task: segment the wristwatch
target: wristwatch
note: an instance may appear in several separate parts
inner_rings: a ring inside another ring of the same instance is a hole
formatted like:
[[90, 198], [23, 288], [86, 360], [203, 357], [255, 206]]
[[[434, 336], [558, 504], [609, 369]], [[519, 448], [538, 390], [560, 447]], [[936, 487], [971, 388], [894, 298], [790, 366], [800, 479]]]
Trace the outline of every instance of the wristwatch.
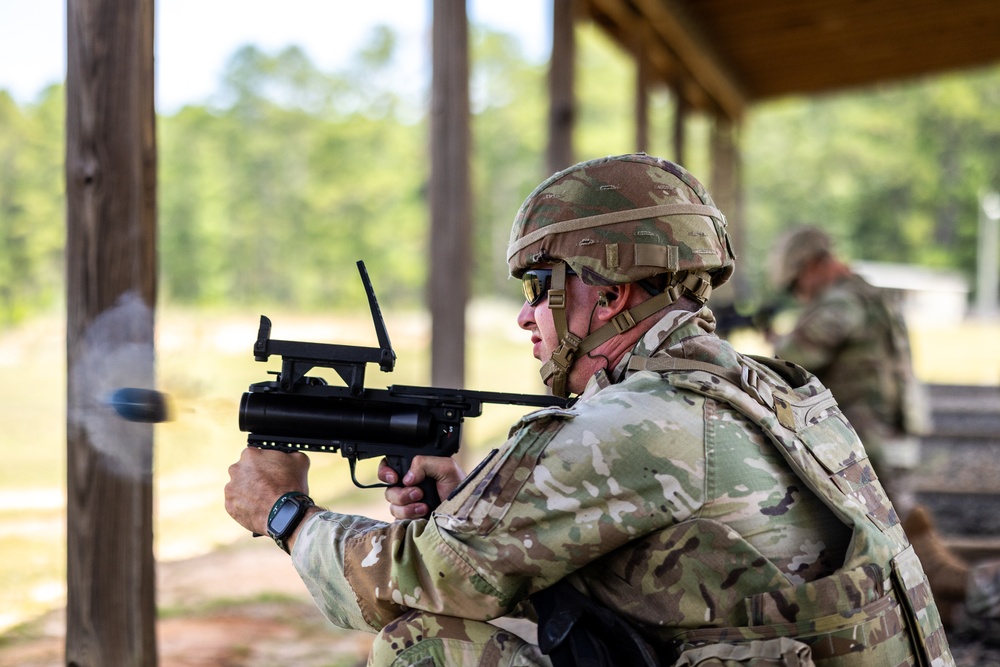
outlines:
[[267, 525], [268, 534], [285, 553], [290, 553], [286, 541], [291, 536], [302, 519], [308, 508], [314, 505], [313, 499], [301, 492], [290, 492], [282, 495], [274, 504], [270, 512]]

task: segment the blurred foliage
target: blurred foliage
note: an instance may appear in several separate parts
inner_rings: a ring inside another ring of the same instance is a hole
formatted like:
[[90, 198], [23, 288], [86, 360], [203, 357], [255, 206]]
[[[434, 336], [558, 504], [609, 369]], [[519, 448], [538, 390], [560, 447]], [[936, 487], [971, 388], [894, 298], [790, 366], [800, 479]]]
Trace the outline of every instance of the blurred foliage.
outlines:
[[758, 260], [747, 265], [758, 284], [772, 239], [785, 228], [801, 223], [821, 225], [833, 234], [841, 251], [851, 259], [916, 264], [929, 267], [955, 269], [971, 279], [975, 273], [979, 196], [986, 191], [1000, 189], [1000, 119], [995, 111], [1000, 100], [1000, 68], [994, 67], [975, 72], [945, 76], [835, 96], [785, 100], [755, 108], [745, 129], [744, 180], [747, 196], [748, 257]]
[[44, 91], [36, 103], [19, 107], [5, 91], [0, 91], [0, 325], [25, 318], [52, 305], [61, 294], [65, 237], [64, 190], [63, 160], [64, 156], [63, 86], [53, 86]]
[[[353, 262], [364, 258], [381, 299], [391, 304], [422, 302], [426, 272], [430, 269], [426, 190], [429, 175], [426, 99], [410, 100], [393, 77], [401, 56], [393, 30], [379, 26], [342, 71], [322, 72], [295, 46], [271, 55], [249, 45], [233, 53], [213, 100], [158, 117], [160, 297], [167, 303], [198, 306], [322, 308], [355, 307], [363, 299]], [[761, 291], [768, 246], [779, 231], [798, 223], [818, 223], [831, 230], [849, 257], [955, 269], [974, 276], [979, 194], [1000, 187], [1000, 68], [994, 68], [824, 97], [787, 99], [753, 107], [742, 132], [746, 199], [745, 252], [739, 270]], [[510, 224], [520, 202], [545, 177], [546, 65], [526, 59], [514, 37], [474, 26], [472, 38], [474, 294], [517, 297], [502, 261]], [[61, 302], [64, 267], [63, 89], [54, 85], [32, 104], [19, 105], [0, 90], [0, 325], [16, 322]], [[576, 72], [579, 108], [575, 147], [580, 159], [635, 150], [633, 107], [635, 72], [630, 59], [592, 26], [580, 26]], [[671, 158], [672, 100], [664, 90], [651, 90], [649, 152]], [[688, 125], [686, 166], [709, 185], [707, 139], [712, 119], [695, 116]]]

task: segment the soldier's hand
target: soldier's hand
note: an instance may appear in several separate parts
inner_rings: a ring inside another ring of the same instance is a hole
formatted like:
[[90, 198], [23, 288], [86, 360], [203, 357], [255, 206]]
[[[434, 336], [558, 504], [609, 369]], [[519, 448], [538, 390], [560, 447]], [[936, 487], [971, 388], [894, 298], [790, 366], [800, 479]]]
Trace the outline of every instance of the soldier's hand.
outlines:
[[229, 468], [230, 480], [225, 489], [225, 506], [227, 511], [240, 525], [257, 534], [267, 534], [267, 520], [272, 505], [283, 494], [294, 490], [308, 494], [308, 480], [309, 458], [301, 452], [287, 453], [281, 451], [247, 447], [242, 453], [239, 461]]
[[[465, 474], [454, 459], [449, 457], [415, 456], [409, 471], [405, 474], [402, 482], [404, 486], [393, 486], [385, 489], [385, 497], [390, 506], [390, 514], [397, 519], [411, 519], [423, 517], [430, 513], [430, 508], [423, 500], [423, 491], [417, 486], [428, 477], [435, 480], [439, 497], [445, 499], [464, 480]], [[378, 472], [379, 479], [388, 484], [395, 484], [399, 478], [384, 459], [380, 464]]]

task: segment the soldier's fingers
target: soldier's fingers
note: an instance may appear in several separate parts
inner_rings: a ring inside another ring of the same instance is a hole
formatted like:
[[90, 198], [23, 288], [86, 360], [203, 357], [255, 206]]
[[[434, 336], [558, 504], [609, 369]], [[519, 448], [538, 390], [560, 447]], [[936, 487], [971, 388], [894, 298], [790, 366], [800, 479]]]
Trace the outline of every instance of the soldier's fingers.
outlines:
[[399, 480], [397, 473], [389, 466], [387, 460], [383, 458], [378, 465], [377, 475], [380, 481], [387, 484], [396, 484]]

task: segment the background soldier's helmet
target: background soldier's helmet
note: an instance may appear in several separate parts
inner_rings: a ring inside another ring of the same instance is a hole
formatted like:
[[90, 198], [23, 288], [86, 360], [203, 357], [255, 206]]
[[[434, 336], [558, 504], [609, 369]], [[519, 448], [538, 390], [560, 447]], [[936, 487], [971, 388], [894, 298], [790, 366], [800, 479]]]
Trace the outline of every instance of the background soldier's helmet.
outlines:
[[726, 229], [726, 221], [701, 183], [679, 165], [641, 153], [601, 158], [584, 162], [557, 173], [538, 186], [521, 207], [514, 221], [508, 253], [510, 275], [518, 279], [526, 269], [541, 264], [563, 261], [589, 285], [603, 285], [636, 282], [662, 273], [698, 272], [713, 288], [727, 281], [733, 271], [734, 257]]
[[820, 228], [812, 226], [794, 228], [778, 238], [772, 248], [769, 264], [770, 280], [775, 287], [783, 291], [790, 289], [800, 273], [809, 261], [819, 257], [832, 254], [833, 245], [830, 236]]

